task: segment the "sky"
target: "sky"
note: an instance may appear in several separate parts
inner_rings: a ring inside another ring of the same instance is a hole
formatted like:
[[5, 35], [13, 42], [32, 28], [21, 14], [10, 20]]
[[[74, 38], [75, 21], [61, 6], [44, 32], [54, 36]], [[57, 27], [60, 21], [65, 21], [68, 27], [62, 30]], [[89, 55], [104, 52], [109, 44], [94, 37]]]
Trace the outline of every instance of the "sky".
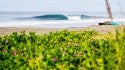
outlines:
[[[106, 0], [0, 0], [0, 12], [106, 12], [105, 1]], [[112, 12], [125, 12], [125, 5], [124, 7], [125, 0], [109, 0], [110, 6], [111, 4]]]

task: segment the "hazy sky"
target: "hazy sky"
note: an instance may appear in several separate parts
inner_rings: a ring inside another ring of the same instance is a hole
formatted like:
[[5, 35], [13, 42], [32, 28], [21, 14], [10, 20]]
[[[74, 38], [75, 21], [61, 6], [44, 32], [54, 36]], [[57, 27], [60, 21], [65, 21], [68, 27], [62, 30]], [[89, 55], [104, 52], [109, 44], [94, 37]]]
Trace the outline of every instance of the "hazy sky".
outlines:
[[[106, 12], [105, 4], [105, 0], [0, 0], [0, 12]], [[124, 3], [125, 5], [125, 0], [109, 0], [112, 7], [112, 11], [115, 12], [125, 12], [125, 8]]]

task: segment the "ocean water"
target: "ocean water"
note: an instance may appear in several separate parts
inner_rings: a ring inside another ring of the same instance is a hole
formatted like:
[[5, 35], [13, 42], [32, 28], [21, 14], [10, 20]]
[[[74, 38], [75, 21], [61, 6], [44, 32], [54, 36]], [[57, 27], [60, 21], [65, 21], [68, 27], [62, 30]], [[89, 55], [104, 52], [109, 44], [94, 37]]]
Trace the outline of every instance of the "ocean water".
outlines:
[[[40, 27], [55, 28], [64, 28], [79, 27], [85, 27], [93, 25], [98, 25], [98, 23], [103, 22], [109, 20], [107, 14], [108, 13], [100, 12], [81, 12], [83, 13], [79, 12], [70, 12], [66, 13], [64, 12], [60, 13], [54, 12], [0, 12], [0, 27]], [[124, 24], [125, 20], [125, 13], [123, 13], [115, 12], [114, 14], [113, 12], [113, 17], [115, 22], [117, 22], [121, 24]]]

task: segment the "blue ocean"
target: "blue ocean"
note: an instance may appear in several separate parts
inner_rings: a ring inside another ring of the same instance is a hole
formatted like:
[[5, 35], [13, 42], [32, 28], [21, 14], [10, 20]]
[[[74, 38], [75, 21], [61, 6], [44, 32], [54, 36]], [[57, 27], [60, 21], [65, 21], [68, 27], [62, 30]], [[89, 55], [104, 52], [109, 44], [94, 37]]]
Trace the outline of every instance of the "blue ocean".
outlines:
[[[61, 28], [76, 27], [85, 27], [93, 25], [98, 25], [99, 22], [103, 22], [109, 20], [106, 12], [67, 12], [69, 13], [61, 12], [62, 13], [56, 12], [0, 12], [0, 27], [18, 27], [22, 26], [27, 27], [27, 26], [34, 27], [41, 27], [56, 28]], [[125, 13], [121, 12], [116, 12], [112, 13], [113, 15], [114, 22], [115, 21], [121, 23], [125, 22]]]

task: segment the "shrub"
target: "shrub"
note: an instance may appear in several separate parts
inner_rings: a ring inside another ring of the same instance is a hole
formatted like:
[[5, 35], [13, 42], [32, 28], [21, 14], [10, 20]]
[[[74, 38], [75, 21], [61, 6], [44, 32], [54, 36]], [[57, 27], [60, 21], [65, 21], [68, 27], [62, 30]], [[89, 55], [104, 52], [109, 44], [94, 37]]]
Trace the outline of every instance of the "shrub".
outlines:
[[[71, 31], [63, 30], [65, 31], [56, 32], [52, 32], [48, 34], [42, 35], [37, 35], [33, 32], [30, 32], [29, 35], [26, 35], [24, 31], [20, 33], [14, 32], [13, 34], [2, 37], [0, 37], [0, 70], [11, 70], [20, 69], [18, 70], [27, 69], [31, 70], [38, 69], [43, 69], [48, 70], [53, 69], [66, 70], [64, 69], [77, 70], [81, 69], [84, 70], [124, 70], [125, 68], [125, 55], [124, 57], [125, 51], [125, 33], [123, 32], [117, 32], [116, 34], [112, 34], [102, 35], [95, 31], [85, 31], [79, 32]], [[95, 38], [98, 37], [100, 38]]]

